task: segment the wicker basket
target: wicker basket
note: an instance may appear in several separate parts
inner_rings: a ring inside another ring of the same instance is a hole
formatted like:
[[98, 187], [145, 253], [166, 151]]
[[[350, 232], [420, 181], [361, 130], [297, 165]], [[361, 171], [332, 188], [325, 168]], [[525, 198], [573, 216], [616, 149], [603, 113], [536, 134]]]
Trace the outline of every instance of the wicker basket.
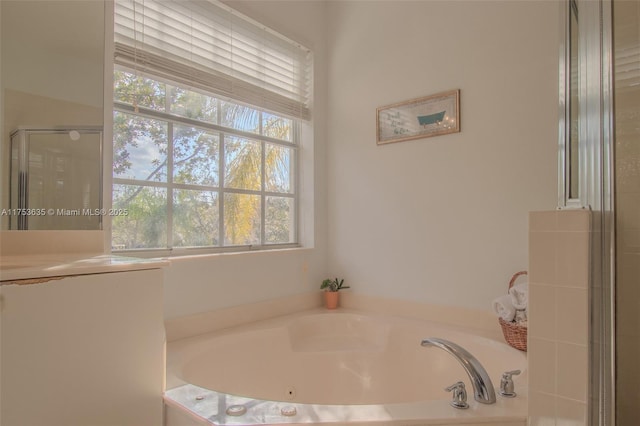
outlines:
[[[502, 318], [498, 318], [505, 339], [510, 346], [522, 351], [527, 351], [527, 327], [521, 326], [514, 322], [505, 322]], [[518, 277], [522, 275], [527, 275], [527, 271], [520, 271], [513, 275], [509, 283], [509, 289], [513, 286]]]

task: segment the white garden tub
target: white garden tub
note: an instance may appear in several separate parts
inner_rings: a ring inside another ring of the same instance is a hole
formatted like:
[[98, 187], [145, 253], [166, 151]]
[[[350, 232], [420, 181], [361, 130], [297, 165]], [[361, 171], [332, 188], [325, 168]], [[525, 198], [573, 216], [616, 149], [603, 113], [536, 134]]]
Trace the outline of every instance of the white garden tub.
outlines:
[[[500, 342], [471, 334], [460, 329], [436, 323], [343, 310], [315, 310], [169, 343], [167, 354], [166, 426], [221, 424], [306, 424], [310, 423], [363, 424], [370, 423], [412, 425], [444, 424], [525, 426], [526, 420], [527, 392], [526, 355]], [[460, 362], [450, 354], [438, 348], [421, 346], [421, 340], [429, 337], [444, 338], [461, 346], [480, 360], [497, 388], [503, 371], [520, 369], [523, 373], [515, 378], [517, 398], [505, 398], [498, 395], [495, 405], [474, 402], [472, 385]], [[470, 408], [465, 411], [449, 406], [451, 398], [444, 388], [458, 381], [465, 381]]]

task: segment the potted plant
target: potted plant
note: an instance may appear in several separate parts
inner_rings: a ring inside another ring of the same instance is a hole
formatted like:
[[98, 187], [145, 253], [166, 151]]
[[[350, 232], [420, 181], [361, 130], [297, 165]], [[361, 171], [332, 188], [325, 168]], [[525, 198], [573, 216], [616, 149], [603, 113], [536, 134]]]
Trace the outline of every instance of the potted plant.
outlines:
[[324, 290], [325, 304], [328, 309], [336, 309], [338, 304], [338, 299], [339, 291], [350, 287], [344, 285], [344, 279], [337, 279], [339, 278], [332, 279], [328, 279], [323, 280], [320, 289]]

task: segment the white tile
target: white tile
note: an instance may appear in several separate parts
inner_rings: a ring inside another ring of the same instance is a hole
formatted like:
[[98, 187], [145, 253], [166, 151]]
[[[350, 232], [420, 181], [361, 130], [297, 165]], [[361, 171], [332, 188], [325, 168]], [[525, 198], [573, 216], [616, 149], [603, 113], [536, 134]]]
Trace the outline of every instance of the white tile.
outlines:
[[558, 212], [557, 221], [557, 230], [563, 232], [574, 232], [579, 231], [586, 232], [590, 231], [591, 212], [588, 210], [563, 210]]
[[556, 283], [560, 285], [587, 288], [589, 281], [590, 260], [589, 256], [590, 232], [559, 232], [557, 235], [557, 252], [556, 263], [557, 267], [556, 274]]
[[536, 337], [551, 340], [555, 340], [556, 336], [556, 287], [549, 285], [540, 285], [533, 283], [529, 285], [528, 328], [528, 332], [531, 337]]
[[531, 337], [528, 343], [529, 385], [531, 390], [551, 394], [556, 394], [556, 378], [557, 374], [556, 365], [556, 343], [551, 341], [544, 340]]
[[552, 284], [556, 282], [556, 250], [557, 232], [530, 232], [529, 237], [529, 279], [531, 283], [539, 283]]
[[529, 230], [536, 232], [543, 232], [556, 231], [557, 227], [557, 213], [559, 212], [555, 211], [545, 211], [529, 212]]
[[587, 398], [588, 366], [588, 351], [586, 346], [567, 343], [557, 342], [557, 376], [556, 389], [557, 395], [563, 397], [579, 401], [586, 402]]
[[588, 340], [588, 294], [587, 289], [576, 288], [556, 287], [556, 317], [557, 319], [556, 334], [558, 341], [586, 345]]
[[529, 426], [556, 426], [555, 420], [556, 416], [555, 409], [556, 399], [554, 396], [538, 392], [531, 392], [529, 399]]
[[569, 400], [562, 398], [556, 398], [556, 426], [586, 426], [587, 418], [587, 407], [586, 403]]

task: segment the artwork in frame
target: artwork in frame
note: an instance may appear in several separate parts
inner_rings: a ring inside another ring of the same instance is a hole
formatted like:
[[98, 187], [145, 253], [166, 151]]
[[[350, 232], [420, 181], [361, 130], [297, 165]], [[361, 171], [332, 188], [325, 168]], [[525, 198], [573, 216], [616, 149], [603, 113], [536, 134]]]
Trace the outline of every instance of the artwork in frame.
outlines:
[[459, 89], [381, 107], [377, 109], [377, 144], [379, 145], [453, 133], [460, 132], [460, 114], [459, 107], [460, 91]]

